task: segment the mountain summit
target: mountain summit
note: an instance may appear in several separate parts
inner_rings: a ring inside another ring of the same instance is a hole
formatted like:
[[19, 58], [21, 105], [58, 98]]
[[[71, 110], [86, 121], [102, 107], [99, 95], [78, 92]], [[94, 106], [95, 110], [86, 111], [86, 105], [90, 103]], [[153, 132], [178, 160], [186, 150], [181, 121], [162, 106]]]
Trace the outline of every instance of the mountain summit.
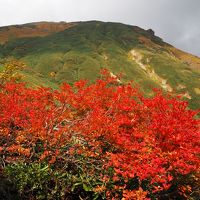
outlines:
[[9, 59], [19, 59], [26, 63], [27, 67], [23, 72], [26, 81], [31, 85], [41, 85], [55, 87], [62, 82], [69, 82], [71, 83], [80, 79], [88, 79], [93, 82], [98, 76], [101, 68], [108, 68], [113, 76], [119, 73], [123, 73], [122, 82], [126, 82], [133, 80], [141, 86], [144, 92], [150, 95], [152, 87], [162, 88], [164, 91], [180, 94], [189, 101], [192, 108], [196, 108], [200, 107], [200, 58], [177, 49], [171, 45], [164, 42], [161, 38], [157, 37], [152, 29], [147, 30], [134, 26], [117, 23], [94, 21], [78, 22], [71, 23], [61, 22], [57, 23], [53, 22], [40, 22], [2, 27], [0, 27], [0, 59], [2, 63]]

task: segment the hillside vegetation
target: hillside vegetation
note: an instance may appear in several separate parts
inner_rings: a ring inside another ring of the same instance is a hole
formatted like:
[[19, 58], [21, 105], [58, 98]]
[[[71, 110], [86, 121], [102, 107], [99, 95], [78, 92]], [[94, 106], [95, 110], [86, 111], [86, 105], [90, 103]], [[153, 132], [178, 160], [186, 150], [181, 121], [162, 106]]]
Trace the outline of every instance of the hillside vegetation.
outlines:
[[0, 27], [0, 56], [2, 65], [10, 59], [17, 59], [26, 63], [27, 67], [23, 70], [24, 78], [31, 86], [39, 86], [37, 85], [49, 86], [56, 89], [61, 82], [68, 82], [71, 84], [80, 79], [89, 79], [92, 83], [97, 78], [101, 68], [108, 68], [114, 74], [123, 73], [122, 82], [125, 83], [132, 80], [141, 86], [145, 94], [151, 95], [151, 87], [162, 88], [169, 92], [181, 94], [187, 100], [189, 100], [191, 108], [200, 108], [200, 58], [194, 56], [177, 49], [170, 45], [162, 41], [162, 39], [156, 36], [152, 30], [144, 30], [138, 27], [117, 23], [107, 23], [96, 21], [90, 21], [88, 22], [64, 23], [65, 22], [57, 23], [43, 22], [14, 26]]

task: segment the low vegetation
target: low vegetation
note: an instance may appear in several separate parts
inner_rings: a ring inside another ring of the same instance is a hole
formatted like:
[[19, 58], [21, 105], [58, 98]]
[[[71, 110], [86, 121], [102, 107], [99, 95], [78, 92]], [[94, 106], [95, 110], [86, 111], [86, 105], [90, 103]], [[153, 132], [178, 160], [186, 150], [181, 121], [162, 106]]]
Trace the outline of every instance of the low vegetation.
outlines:
[[27, 87], [25, 83], [18, 83], [12, 78], [2, 82], [0, 89], [0, 176], [1, 180], [0, 187], [0, 194], [3, 199], [98, 199], [132, 200], [153, 199], [198, 199], [200, 182], [199, 175], [200, 160], [199, 156], [200, 144], [200, 122], [196, 117], [199, 111], [189, 110], [187, 102], [168, 94], [163, 94], [160, 89], [153, 90], [154, 94], [151, 98], [145, 97], [141, 91], [130, 83], [122, 84], [117, 76], [110, 76], [110, 72], [102, 69], [101, 78], [92, 83], [82, 80], [70, 85], [66, 83], [62, 84], [58, 90], [42, 87], [36, 89]]

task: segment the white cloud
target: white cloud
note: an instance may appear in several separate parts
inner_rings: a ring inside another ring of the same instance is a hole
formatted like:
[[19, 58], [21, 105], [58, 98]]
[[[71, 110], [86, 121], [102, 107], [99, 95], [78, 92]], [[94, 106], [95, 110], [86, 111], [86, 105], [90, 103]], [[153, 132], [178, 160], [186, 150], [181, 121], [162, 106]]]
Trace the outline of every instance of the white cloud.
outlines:
[[[139, 26], [143, 28], [150, 28], [154, 29], [157, 35], [161, 37], [166, 41], [180, 48], [200, 56], [200, 13], [200, 0], [0, 0], [0, 26], [15, 24], [19, 24], [37, 21], [78, 21], [93, 20], [112, 21], [125, 23]], [[195, 44], [190, 45], [195, 42]]]

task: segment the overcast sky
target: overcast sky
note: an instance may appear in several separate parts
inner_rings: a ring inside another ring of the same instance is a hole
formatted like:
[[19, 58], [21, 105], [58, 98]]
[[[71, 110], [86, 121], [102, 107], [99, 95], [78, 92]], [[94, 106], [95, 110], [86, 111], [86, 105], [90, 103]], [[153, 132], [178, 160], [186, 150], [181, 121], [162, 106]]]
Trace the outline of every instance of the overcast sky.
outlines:
[[167, 42], [179, 48], [196, 55], [200, 56], [200, 0], [0, 0], [0, 26], [40, 21], [65, 21], [69, 22], [74, 21], [97, 20], [105, 21], [120, 22], [139, 26], [145, 29], [152, 28], [158, 36], [162, 38]]

